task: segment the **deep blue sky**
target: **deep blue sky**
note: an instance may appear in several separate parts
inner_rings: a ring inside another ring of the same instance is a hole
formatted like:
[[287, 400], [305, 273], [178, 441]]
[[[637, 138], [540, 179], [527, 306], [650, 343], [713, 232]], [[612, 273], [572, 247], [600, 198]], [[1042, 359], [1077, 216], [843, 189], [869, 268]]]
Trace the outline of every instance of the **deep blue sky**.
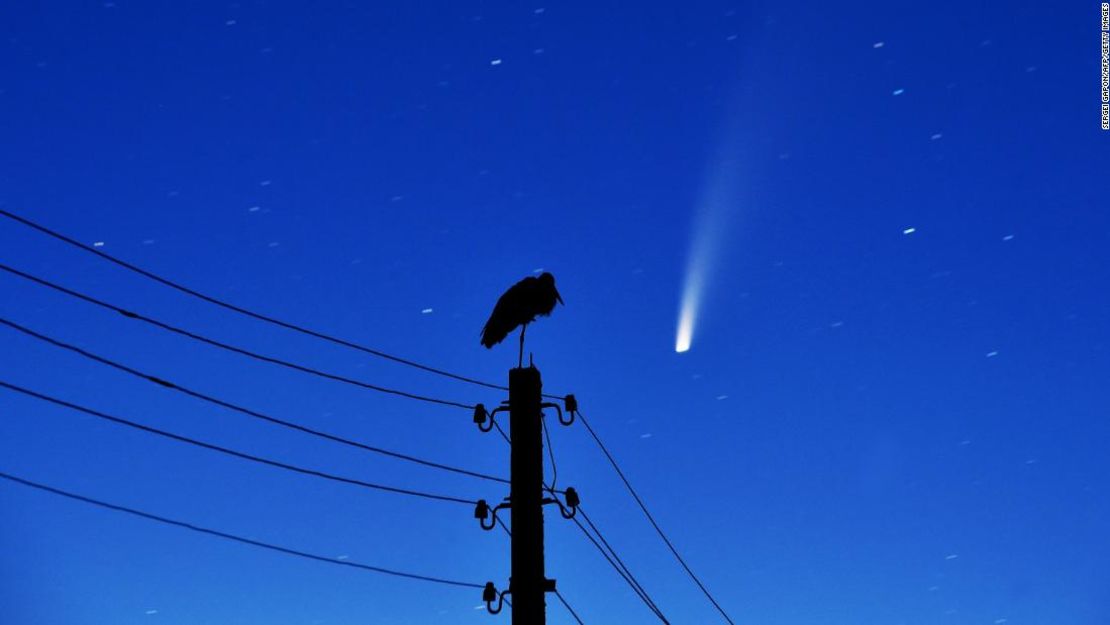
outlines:
[[[547, 390], [574, 393], [680, 550], [738, 623], [767, 625], [1104, 624], [1110, 620], [1108, 406], [1110, 283], [1107, 140], [1098, 123], [1098, 2], [788, 3], [185, 3], [117, 2], [11, 3], [0, 11], [0, 205], [205, 292], [429, 364], [499, 382], [516, 359], [513, 345], [482, 350], [477, 333], [502, 289], [541, 267], [555, 273], [567, 305], [528, 332]], [[105, 511], [0, 482], [0, 606], [5, 622], [45, 625], [509, 623], [477, 609], [480, 594], [289, 558]], [[0, 471], [208, 527], [364, 563], [503, 586], [509, 572], [507, 537], [478, 529], [467, 507], [374, 493], [254, 465], [105, 423], [0, 391]], [[384, 447], [507, 475], [507, 447], [459, 410], [421, 404], [305, 377], [188, 342], [1, 274], [0, 316], [216, 396]], [[142, 382], [4, 329], [0, 333], [0, 379], [200, 439], [353, 477], [492, 501], [506, 494], [498, 485], [407, 465], [295, 435]], [[499, 393], [438, 378], [243, 319], [157, 285], [1, 219], [1, 262], [215, 337], [368, 381], [462, 401], [497, 404]], [[561, 483], [576, 485], [593, 517], [674, 624], [723, 622], [667, 553], [581, 426], [553, 430]], [[652, 621], [652, 616], [570, 523], [548, 514], [548, 571], [588, 624]], [[698, 213], [720, 211], [718, 260], [709, 270], [691, 351], [674, 353], [676, 313]], [[552, 600], [550, 623], [571, 622]]]

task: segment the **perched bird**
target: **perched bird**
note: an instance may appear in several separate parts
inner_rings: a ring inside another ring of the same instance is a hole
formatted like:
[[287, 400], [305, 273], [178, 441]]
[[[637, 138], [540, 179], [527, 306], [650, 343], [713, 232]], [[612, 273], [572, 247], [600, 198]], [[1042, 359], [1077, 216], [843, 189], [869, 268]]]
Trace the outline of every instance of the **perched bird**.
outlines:
[[526, 328], [538, 315], [549, 316], [557, 302], [563, 305], [563, 300], [556, 289], [554, 277], [549, 273], [545, 272], [537, 277], [527, 277], [512, 286], [500, 297], [482, 331], [481, 344], [489, 349], [500, 342], [517, 327], [521, 326], [520, 341], [520, 361], [522, 362], [524, 338]]

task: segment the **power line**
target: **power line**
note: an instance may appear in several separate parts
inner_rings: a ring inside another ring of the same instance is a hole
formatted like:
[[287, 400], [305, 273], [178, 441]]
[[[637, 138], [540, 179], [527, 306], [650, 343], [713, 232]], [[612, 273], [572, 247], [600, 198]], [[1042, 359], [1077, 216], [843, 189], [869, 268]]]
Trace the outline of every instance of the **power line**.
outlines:
[[644, 603], [664, 624], [669, 625], [669, 622], [646, 593], [640, 588], [636, 582], [629, 577], [581, 523], [575, 518], [571, 519], [587, 538], [609, 563], [614, 569], [629, 585], [635, 593]]
[[578, 511], [605, 548], [612, 555], [613, 559], [627, 577], [629, 582], [637, 589], [651, 608], [662, 618], [661, 611], [647, 592], [635, 577], [631, 571], [619, 556], [597, 527], [585, 512], [583, 508], [579, 506]]
[[365, 353], [438, 375], [480, 386], [500, 390], [509, 390], [504, 386], [490, 383], [446, 371], [393, 355], [344, 339], [260, 313], [205, 294], [115, 257], [28, 219], [14, 214], [1, 208], [0, 215], [29, 227], [49, 236], [115, 264], [147, 278], [191, 296], [245, 316]]
[[[669, 622], [643, 588], [634, 578], [631, 573], [619, 558], [615, 561], [616, 554], [610, 545], [609, 550], [613, 552], [613, 557], [602, 546], [576, 518], [571, 517], [571, 519], [593, 545], [609, 563], [623, 580], [627, 582], [633, 591], [662, 622], [669, 625]], [[553, 485], [543, 484], [543, 488], [553, 493], [560, 492], [553, 489]], [[498, 427], [506, 443], [511, 446], [511, 439]], [[511, 537], [511, 530], [501, 522], [502, 529]], [[541, 425], [544, 429], [545, 434], [547, 434], [546, 426], [541, 415]], [[547, 438], [549, 453], [551, 446], [549, 434]], [[554, 457], [552, 453], [551, 458], [554, 468]], [[597, 536], [601, 537], [600, 531]]]
[[384, 387], [326, 372], [307, 366], [264, 355], [203, 336], [92, 297], [0, 263], [0, 269], [9, 273], [84, 301], [111, 310], [131, 319], [135, 319], [176, 334], [228, 351], [257, 360], [286, 367], [297, 371], [379, 392], [400, 396], [416, 400], [472, 410], [474, 406], [469, 404], [436, 398]]
[[557, 483], [557, 468], [549, 431], [549, 429], [546, 424], [546, 418], [541, 414], [541, 425], [547, 445], [550, 460], [552, 468], [552, 479], [548, 490], [554, 490]]
[[108, 421], [167, 438], [232, 456], [298, 473], [372, 489], [424, 498], [472, 505], [477, 504], [476, 500], [436, 494], [367, 482], [353, 478], [349, 478], [268, 459], [194, 439], [111, 415], [5, 382], [0, 379], [0, 387], [4, 388]]
[[[253, 311], [200, 292], [115, 257], [11, 212], [0, 209], [0, 215], [178, 291], [243, 315], [320, 339], [439, 375], [493, 389], [508, 390], [505, 386], [490, 383], [452, 373], [399, 357], [350, 341]], [[0, 269], [67, 294], [115, 311], [127, 317], [144, 321], [158, 327], [207, 344], [266, 362], [277, 364], [315, 375], [377, 391], [429, 402], [469, 409], [474, 406], [378, 386], [263, 355], [207, 338], [79, 293], [0, 264]], [[647, 518], [686, 572], [730, 625], [735, 624], [693, 572], [659, 526], [614, 459], [580, 411], [579, 416]], [[135, 372], [150, 380], [195, 396], [199, 396], [161, 380]], [[42, 398], [83, 410], [79, 407], [31, 393]], [[559, 395], [543, 394], [547, 398], [562, 399]], [[23, 391], [0, 381], [3, 386]], [[503, 438], [508, 439], [504, 432], [498, 427]], [[550, 452], [550, 439], [545, 427], [546, 433]], [[553, 473], [555, 468], [552, 454]], [[155, 431], [173, 437], [177, 436]], [[214, 446], [208, 447], [223, 450]]]
[[499, 524], [507, 535], [511, 538], [512, 534], [511, 530], [509, 528], [500, 517], [494, 516], [495, 521]]
[[503, 439], [507, 444], [511, 445], [511, 440], [509, 436], [496, 421], [493, 421], [493, 424]]
[[626, 487], [658, 534], [686, 572], [718, 611], [730, 625], [736, 625], [690, 568], [655, 520], [615, 460], [582, 413], [579, 410], [576, 414], [605, 455]]
[[409, 455], [373, 446], [317, 430], [256, 411], [184, 387], [160, 377], [143, 372], [51, 337], [47, 336], [6, 319], [0, 317], [0, 323], [34, 338], [145, 380], [203, 401], [290, 429], [364, 450], [439, 469], [497, 482], [508, 484], [509, 480], [491, 475], [426, 460]]
[[[558, 590], [553, 591], [553, 592], [579, 625], [585, 625], [576, 612], [570, 605], [568, 601], [561, 594]], [[494, 518], [496, 522], [511, 539], [512, 534], [511, 531], [499, 517], [495, 516]]]
[[[588, 517], [580, 505], [576, 509], [576, 514], [581, 514], [601, 542], [600, 545], [577, 519], [572, 516], [571, 519], [616, 571], [630, 586], [637, 595], [658, 618], [665, 623], [669, 622], [647, 592], [639, 582], [593, 522]], [[554, 495], [554, 477], [551, 485], [544, 484], [544, 488]], [[551, 451], [550, 437], [548, 435], [547, 440], [554, 472], [554, 455]]]
[[1, 471], [0, 478], [39, 490], [96, 506], [129, 514], [146, 519], [253, 546], [313, 560], [400, 577], [455, 586], [481, 589], [485, 585], [404, 572], [345, 560], [340, 560], [263, 542], [211, 529], [91, 498], [21, 478]]
[[[615, 563], [614, 567], [619, 565], [618, 573], [623, 571], [623, 575], [633, 588], [656, 614], [665, 621], [661, 611], [619, 556], [600, 531], [588, 516], [582, 507], [578, 505], [577, 512], [581, 514], [597, 537], [612, 556], [611, 564]], [[545, 485], [546, 489], [554, 495], [557, 476], [557, 465], [549, 429], [546, 423], [546, 419], [541, 414], [541, 425], [545, 438], [552, 469], [552, 479], [550, 485]]]
[[564, 606], [572, 616], [576, 622], [580, 625], [585, 625], [581, 619], [576, 612], [558, 590], [553, 592], [559, 600]]

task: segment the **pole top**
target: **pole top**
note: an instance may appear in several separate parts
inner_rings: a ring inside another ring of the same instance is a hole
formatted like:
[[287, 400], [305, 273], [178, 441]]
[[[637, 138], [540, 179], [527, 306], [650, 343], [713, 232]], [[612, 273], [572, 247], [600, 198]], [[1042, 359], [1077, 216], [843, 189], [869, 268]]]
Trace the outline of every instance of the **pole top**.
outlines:
[[510, 381], [519, 376], [532, 377], [538, 380], [540, 377], [540, 371], [533, 365], [531, 364], [527, 367], [518, 367], [510, 370]]

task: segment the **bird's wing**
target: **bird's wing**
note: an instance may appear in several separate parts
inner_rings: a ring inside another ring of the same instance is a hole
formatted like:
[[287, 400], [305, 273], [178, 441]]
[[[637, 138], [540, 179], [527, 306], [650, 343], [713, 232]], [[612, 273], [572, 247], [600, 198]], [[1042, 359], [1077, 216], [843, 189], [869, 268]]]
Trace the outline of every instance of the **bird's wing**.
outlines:
[[488, 348], [499, 343], [516, 327], [520, 324], [518, 311], [520, 307], [520, 300], [523, 295], [520, 282], [512, 287], [500, 297], [482, 331], [481, 344]]

